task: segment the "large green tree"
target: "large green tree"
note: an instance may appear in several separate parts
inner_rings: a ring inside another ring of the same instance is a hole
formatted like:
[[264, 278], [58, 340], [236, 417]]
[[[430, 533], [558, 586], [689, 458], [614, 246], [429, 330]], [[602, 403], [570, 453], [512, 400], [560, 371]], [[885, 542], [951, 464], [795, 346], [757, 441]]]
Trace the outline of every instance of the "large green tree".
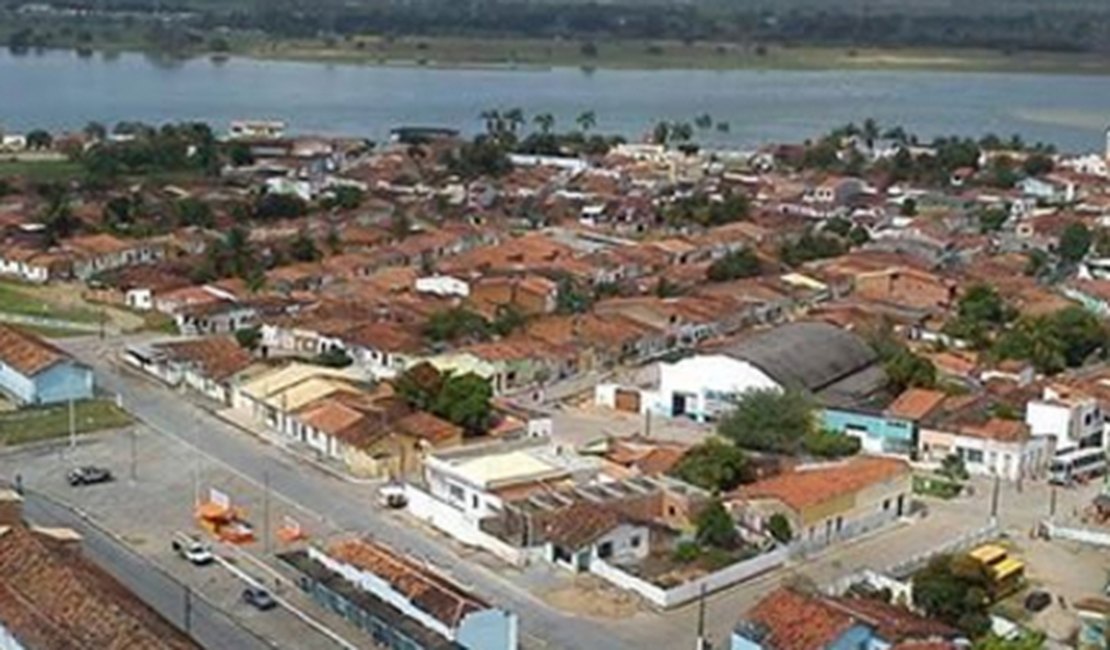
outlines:
[[788, 390], [763, 389], [745, 392], [738, 399], [733, 410], [726, 414], [718, 424], [718, 433], [741, 448], [763, 451], [786, 453], [796, 453], [801, 450], [803, 438], [816, 426], [813, 407], [808, 397], [800, 391]]
[[723, 492], [731, 490], [741, 484], [750, 481], [754, 478], [746, 454], [731, 443], [715, 438], [711, 438], [706, 441], [691, 448], [670, 472], [672, 476], [712, 492]]
[[707, 279], [712, 282], [722, 282], [758, 276], [761, 270], [760, 260], [750, 248], [743, 248], [728, 253], [713, 262], [707, 269]]
[[485, 433], [491, 424], [492, 416], [491, 400], [493, 395], [489, 381], [473, 373], [468, 373], [463, 375], [448, 375], [431, 405], [431, 409], [434, 414], [463, 428], [468, 435], [479, 435]]
[[990, 600], [988, 588], [989, 578], [980, 564], [966, 555], [942, 555], [931, 560], [927, 566], [913, 576], [913, 601], [926, 615], [959, 628], [973, 637], [978, 637], [990, 629], [988, 611]]

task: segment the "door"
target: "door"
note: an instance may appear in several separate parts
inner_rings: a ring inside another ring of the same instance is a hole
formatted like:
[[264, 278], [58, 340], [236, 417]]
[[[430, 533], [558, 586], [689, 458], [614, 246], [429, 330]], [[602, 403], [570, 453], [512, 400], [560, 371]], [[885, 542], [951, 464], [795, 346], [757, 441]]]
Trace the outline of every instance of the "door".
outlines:
[[639, 413], [641, 401], [639, 391], [631, 389], [617, 389], [615, 396], [615, 408], [619, 411], [635, 413]]

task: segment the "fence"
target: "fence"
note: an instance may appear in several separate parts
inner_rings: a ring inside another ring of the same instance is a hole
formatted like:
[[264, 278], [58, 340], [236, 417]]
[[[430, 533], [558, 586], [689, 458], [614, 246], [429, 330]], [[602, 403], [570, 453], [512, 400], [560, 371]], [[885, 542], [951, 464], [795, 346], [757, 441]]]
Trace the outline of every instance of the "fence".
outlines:
[[82, 553], [123, 585], [168, 621], [202, 646], [214, 650], [266, 650], [277, 647], [232, 620], [216, 606], [125, 545], [108, 532], [68, 507], [41, 494], [28, 491], [24, 494], [24, 515], [39, 524], [71, 528], [82, 535]]
[[1060, 539], [1074, 541], [1095, 546], [1110, 547], [1110, 532], [1094, 530], [1086, 528], [1060, 526], [1047, 521], [1043, 525], [1050, 539]]
[[732, 565], [694, 580], [669, 588], [660, 587], [623, 571], [617, 567], [598, 560], [591, 563], [590, 572], [623, 589], [633, 591], [655, 605], [664, 609], [676, 607], [694, 600], [703, 593], [710, 593], [750, 579], [783, 565], [789, 556], [789, 548], [782, 547], [775, 550]]

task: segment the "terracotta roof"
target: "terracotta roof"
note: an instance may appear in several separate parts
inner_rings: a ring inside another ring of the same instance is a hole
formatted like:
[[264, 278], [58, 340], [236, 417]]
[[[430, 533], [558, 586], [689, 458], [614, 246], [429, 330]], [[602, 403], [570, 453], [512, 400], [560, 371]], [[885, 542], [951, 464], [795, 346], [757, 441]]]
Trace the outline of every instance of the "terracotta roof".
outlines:
[[84, 650], [90, 648], [109, 650], [133, 650], [190, 649], [199, 648], [108, 575], [70, 548], [61, 547], [20, 524], [0, 533], [0, 605], [0, 622], [24, 647], [57, 650]]
[[117, 253], [132, 249], [134, 246], [123, 240], [108, 234], [96, 234], [72, 238], [64, 241], [63, 246], [86, 254], [99, 255]]
[[14, 369], [24, 376], [33, 376], [62, 361], [70, 359], [68, 354], [37, 336], [10, 326], [0, 325], [0, 361]]
[[829, 647], [855, 625], [867, 627], [878, 638], [897, 647], [910, 648], [917, 650], [936, 650], [953, 648], [951, 641], [965, 637], [961, 632], [943, 623], [923, 617], [901, 607], [876, 600], [851, 598], [831, 598], [805, 595], [786, 588], [780, 588], [764, 599], [753, 609], [747, 620], [758, 625], [753, 631], [765, 633], [758, 643], [763, 647], [778, 650], [819, 650]]
[[762, 600], [750, 613], [747, 619], [761, 627], [767, 634], [758, 642], [761, 647], [779, 650], [821, 650], [828, 647], [851, 628], [855, 622], [850, 615], [821, 601], [785, 588], [780, 588]]
[[1026, 440], [1029, 436], [1029, 426], [1022, 421], [997, 418], [992, 418], [985, 423], [966, 425], [960, 428], [959, 433], [974, 437], [986, 438], [1002, 442], [1017, 442]]
[[910, 388], [897, 397], [894, 402], [890, 404], [886, 410], [887, 415], [907, 418], [913, 420], [921, 420], [935, 410], [946, 399], [946, 394], [940, 391], [918, 388]]
[[944, 639], [955, 639], [962, 636], [961, 632], [942, 622], [922, 617], [902, 607], [874, 599], [858, 598], [841, 598], [834, 601], [836, 605], [849, 612], [858, 619], [865, 622], [874, 629], [877, 635], [888, 642], [923, 642]]
[[251, 354], [245, 350], [231, 337], [209, 337], [164, 343], [157, 346], [168, 354], [173, 359], [198, 365], [206, 377], [215, 381], [222, 381], [247, 368], [253, 361]]
[[795, 510], [802, 510], [845, 495], [858, 492], [868, 487], [909, 473], [909, 465], [901, 459], [859, 456], [848, 460], [806, 467], [798, 467], [791, 471], [741, 487], [736, 494], [743, 498], [776, 498]]
[[589, 502], [579, 502], [559, 512], [548, 522], [545, 532], [547, 539], [553, 543], [568, 549], [579, 549], [592, 543], [616, 527], [621, 523], [621, 518], [614, 510]]
[[368, 540], [348, 540], [330, 544], [326, 553], [334, 558], [371, 573], [386, 581], [394, 590], [402, 594], [415, 605], [452, 629], [456, 629], [463, 618], [473, 612], [489, 609], [489, 605], [477, 597], [464, 591], [444, 577], [378, 543]]
[[436, 445], [460, 439], [463, 434], [463, 429], [434, 415], [421, 411], [417, 411], [398, 420], [395, 425], [399, 430], [412, 436], [424, 439]]

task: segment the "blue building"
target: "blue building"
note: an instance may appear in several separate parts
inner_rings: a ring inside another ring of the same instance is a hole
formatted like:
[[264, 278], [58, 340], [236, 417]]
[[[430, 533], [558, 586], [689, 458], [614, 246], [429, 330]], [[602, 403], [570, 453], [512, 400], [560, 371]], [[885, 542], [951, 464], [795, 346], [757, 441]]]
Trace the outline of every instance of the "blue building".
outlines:
[[66, 353], [37, 336], [8, 326], [0, 325], [0, 392], [20, 405], [45, 405], [92, 398], [94, 390], [94, 382], [91, 368], [74, 360]]
[[894, 454], [908, 456], [916, 449], [917, 435], [917, 426], [914, 421], [905, 418], [889, 416], [882, 412], [871, 412], [833, 408], [827, 408], [822, 411], [822, 425], [829, 430], [854, 436], [860, 439], [862, 450], [869, 453]]
[[377, 646], [394, 650], [516, 650], [518, 646], [518, 622], [515, 614], [492, 606], [444, 577], [381, 544], [368, 540], [353, 539], [337, 542], [324, 549], [312, 548], [287, 553], [278, 557], [300, 573], [299, 586], [320, 605], [333, 611], [367, 633]]
[[822, 412], [822, 423], [828, 429], [860, 438], [862, 450], [871, 453], [910, 456], [917, 448], [920, 424], [939, 411], [947, 396], [943, 391], [919, 388], [908, 388], [884, 409], [876, 410], [829, 407]]

